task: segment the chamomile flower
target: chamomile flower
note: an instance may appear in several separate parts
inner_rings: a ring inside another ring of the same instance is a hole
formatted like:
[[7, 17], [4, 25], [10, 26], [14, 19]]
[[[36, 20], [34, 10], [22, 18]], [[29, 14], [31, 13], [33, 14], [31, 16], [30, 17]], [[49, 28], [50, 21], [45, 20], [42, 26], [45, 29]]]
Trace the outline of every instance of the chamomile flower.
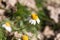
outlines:
[[7, 22], [1, 26], [6, 29], [9, 33], [10, 32], [12, 31], [11, 26], [9, 22]]
[[34, 24], [38, 23], [39, 25], [40, 21], [38, 15], [34, 12], [32, 12], [31, 17], [29, 21], [29, 23], [36, 25]]

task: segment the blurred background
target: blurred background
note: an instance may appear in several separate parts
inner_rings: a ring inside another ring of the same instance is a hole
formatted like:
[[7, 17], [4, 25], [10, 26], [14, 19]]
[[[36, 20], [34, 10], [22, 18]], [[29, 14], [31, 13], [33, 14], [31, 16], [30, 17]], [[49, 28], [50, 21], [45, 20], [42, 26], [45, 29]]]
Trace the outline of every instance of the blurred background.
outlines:
[[[0, 40], [60, 40], [60, 0], [0, 0]], [[39, 20], [36, 20], [37, 19]]]

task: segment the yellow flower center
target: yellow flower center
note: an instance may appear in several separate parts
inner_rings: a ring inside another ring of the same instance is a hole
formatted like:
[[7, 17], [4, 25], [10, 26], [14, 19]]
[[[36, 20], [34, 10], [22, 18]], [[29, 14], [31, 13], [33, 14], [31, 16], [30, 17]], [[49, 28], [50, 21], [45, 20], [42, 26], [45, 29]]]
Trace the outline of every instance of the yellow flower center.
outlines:
[[35, 13], [34, 13], [31, 15], [32, 19], [37, 20], [38, 19], [38, 15]]
[[28, 40], [28, 36], [27, 35], [23, 35], [22, 38], [22, 40]]
[[10, 26], [10, 23], [8, 22], [6, 22], [6, 26]]

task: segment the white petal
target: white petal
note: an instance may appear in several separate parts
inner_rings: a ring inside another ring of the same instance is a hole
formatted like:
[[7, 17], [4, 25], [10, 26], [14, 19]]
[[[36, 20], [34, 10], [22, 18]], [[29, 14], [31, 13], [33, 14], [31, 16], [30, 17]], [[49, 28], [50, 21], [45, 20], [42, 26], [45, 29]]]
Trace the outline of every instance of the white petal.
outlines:
[[36, 23], [36, 21], [34, 20], [32, 20], [31, 24], [35, 25]]
[[30, 24], [32, 21], [32, 19], [30, 19], [29, 22]]
[[39, 17], [37, 20], [36, 20], [39, 25], [40, 22]]
[[6, 26], [6, 24], [4, 24], [1, 26], [7, 30], [7, 31], [11, 32], [12, 30], [10, 26]]
[[5, 27], [6, 30], [10, 32], [12, 31], [11, 27]]
[[31, 24], [34, 24], [34, 20], [32, 20]]
[[34, 26], [36, 23], [36, 21], [34, 21]]
[[4, 24], [1, 26], [5, 28], [6, 25]]
[[29, 22], [30, 23], [34, 25], [36, 24], [36, 20], [30, 19]]

